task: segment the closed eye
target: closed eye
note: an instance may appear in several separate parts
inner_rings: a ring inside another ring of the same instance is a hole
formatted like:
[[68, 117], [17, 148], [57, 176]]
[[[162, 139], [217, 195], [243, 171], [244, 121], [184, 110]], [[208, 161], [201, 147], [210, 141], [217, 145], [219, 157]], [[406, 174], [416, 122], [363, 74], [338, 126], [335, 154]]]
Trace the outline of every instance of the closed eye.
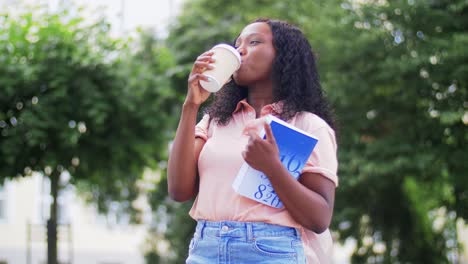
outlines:
[[256, 45], [261, 43], [262, 42], [255, 40], [253, 40], [251, 41], [250, 42], [251, 45]]

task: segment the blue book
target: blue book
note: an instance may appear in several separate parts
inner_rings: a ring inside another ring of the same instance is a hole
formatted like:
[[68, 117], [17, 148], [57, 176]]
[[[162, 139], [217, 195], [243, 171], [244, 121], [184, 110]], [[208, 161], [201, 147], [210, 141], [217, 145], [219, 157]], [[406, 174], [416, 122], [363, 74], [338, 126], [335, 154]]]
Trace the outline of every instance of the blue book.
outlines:
[[[289, 171], [290, 175], [296, 179], [298, 179], [318, 140], [313, 136], [304, 131], [299, 129], [272, 115], [266, 116], [266, 122], [270, 124], [274, 136], [279, 150], [280, 159], [285, 168]], [[244, 162], [239, 171], [232, 185], [235, 191], [248, 198], [275, 208], [282, 208], [283, 205], [273, 188], [267, 176], [262, 172], [254, 169]], [[264, 129], [260, 132], [260, 137], [266, 138]]]

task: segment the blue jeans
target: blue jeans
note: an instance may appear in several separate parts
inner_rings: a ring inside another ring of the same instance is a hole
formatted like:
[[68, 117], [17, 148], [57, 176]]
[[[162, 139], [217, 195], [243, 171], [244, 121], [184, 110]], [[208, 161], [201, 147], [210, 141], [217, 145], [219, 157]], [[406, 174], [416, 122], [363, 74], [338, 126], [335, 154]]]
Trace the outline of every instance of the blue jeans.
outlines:
[[302, 264], [306, 263], [300, 233], [296, 228], [275, 225], [259, 222], [235, 222], [231, 221], [215, 222], [199, 220], [192, 240], [189, 247], [189, 255], [186, 261], [187, 264], [240, 264], [244, 263], [249, 264], [255, 263], [282, 264]]

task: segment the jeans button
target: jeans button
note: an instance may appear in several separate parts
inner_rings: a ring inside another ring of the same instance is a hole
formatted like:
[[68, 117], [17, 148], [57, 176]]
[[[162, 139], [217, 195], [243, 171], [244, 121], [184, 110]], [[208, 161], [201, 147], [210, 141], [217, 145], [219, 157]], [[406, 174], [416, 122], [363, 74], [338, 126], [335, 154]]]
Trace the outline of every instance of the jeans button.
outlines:
[[225, 232], [229, 230], [229, 227], [224, 225], [224, 227], [223, 225], [221, 229], [224, 233]]

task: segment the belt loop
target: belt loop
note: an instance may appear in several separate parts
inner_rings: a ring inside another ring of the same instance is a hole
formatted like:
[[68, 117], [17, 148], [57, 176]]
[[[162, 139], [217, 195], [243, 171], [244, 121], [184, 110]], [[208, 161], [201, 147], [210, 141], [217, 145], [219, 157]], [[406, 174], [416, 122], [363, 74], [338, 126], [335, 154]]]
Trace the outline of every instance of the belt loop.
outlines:
[[204, 229], [206, 225], [206, 220], [200, 220], [198, 221], [200, 225], [200, 239], [204, 239], [203, 238]]
[[247, 241], [252, 241], [254, 239], [253, 228], [253, 224], [251, 223], [246, 223], [247, 235]]
[[295, 232], [295, 236], [299, 239], [301, 239], [301, 229], [299, 228], [294, 228]]

